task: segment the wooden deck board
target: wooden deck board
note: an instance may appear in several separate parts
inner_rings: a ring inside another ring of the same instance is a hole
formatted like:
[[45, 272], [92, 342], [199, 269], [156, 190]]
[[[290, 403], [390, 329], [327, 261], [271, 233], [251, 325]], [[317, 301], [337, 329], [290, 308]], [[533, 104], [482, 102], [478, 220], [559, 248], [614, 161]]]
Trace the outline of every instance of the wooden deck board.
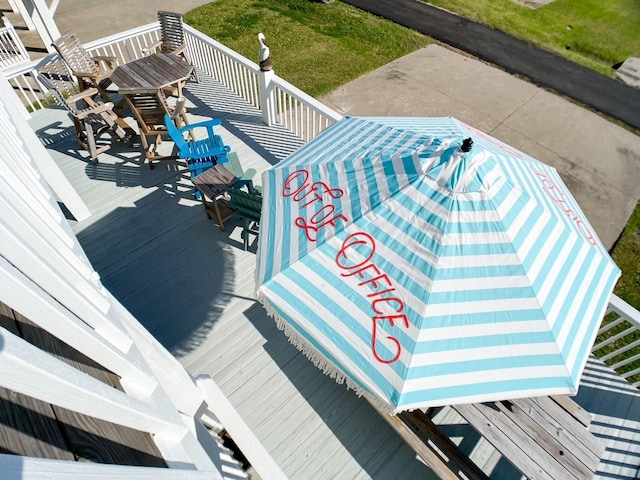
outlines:
[[[367, 442], [377, 425], [373, 423], [366, 423], [366, 405], [360, 404], [353, 408], [349, 408], [348, 397], [344, 395], [334, 396], [322, 405], [323, 409], [319, 409], [318, 413], [324, 422], [336, 425], [336, 429], [340, 434], [344, 442], [332, 444], [330, 448], [326, 448], [324, 441], [334, 433], [329, 429], [320, 427], [313, 437], [309, 436], [302, 441], [302, 447], [307, 455], [312, 458], [317, 455], [323, 455], [331, 460], [332, 468], [340, 471], [343, 465], [349, 463], [349, 458], [344, 453], [338, 457], [338, 452], [344, 450], [347, 443], [349, 451], [356, 458], [363, 442]], [[306, 472], [312, 479], [317, 473], [310, 470], [306, 458], [296, 457], [288, 459], [288, 468], [295, 472]], [[348, 419], [361, 427], [359, 431], [349, 428]], [[322, 471], [323, 465], [319, 464], [315, 467]], [[347, 435], [351, 433], [351, 438]]]
[[[3, 415], [0, 424], [0, 446], [5, 438], [10, 447], [2, 449], [7, 452], [44, 458], [85, 461], [123, 465], [135, 465], [161, 467], [167, 466], [149, 434], [103, 421], [2, 389], [0, 393], [0, 411], [8, 415]], [[120, 388], [118, 377], [100, 366], [87, 357], [50, 335], [25, 317], [1, 304], [2, 310], [3, 326], [10, 324], [12, 316], [14, 325], [12, 330], [27, 341], [70, 365], [115, 388]], [[10, 432], [9, 425], [16, 431]]]
[[[291, 479], [376, 478], [430, 478], [431, 473], [367, 403], [345, 388], [330, 381], [291, 345], [253, 298], [255, 254], [242, 250], [236, 221], [232, 219], [225, 233], [205, 217], [201, 204], [192, 198], [190, 183], [180, 163], [161, 163], [153, 170], [140, 162], [141, 152], [119, 148], [101, 155], [98, 168], [69, 153], [74, 144], [67, 139], [64, 148], [56, 152], [56, 161], [77, 187], [95, 216], [72, 227], [108, 289], [194, 374], [210, 374]], [[257, 110], [203, 75], [201, 84], [188, 83], [185, 92], [193, 119], [212, 117], [224, 120], [219, 130], [224, 140], [237, 152], [244, 167], [261, 171], [292, 153], [304, 143], [278, 126], [265, 127]], [[487, 442], [470, 435], [461, 442], [486, 472], [494, 472], [492, 478], [517, 478]], [[39, 120], [42, 127], [56, 119], [53, 111], [48, 119]], [[595, 420], [591, 429], [599, 427]]]
[[[0, 388], [0, 453], [18, 454], [35, 457], [65, 460], [76, 460], [70, 450], [50, 404], [9, 390], [4, 388]], [[15, 319], [13, 310], [4, 304], [0, 302], [0, 325], [16, 335], [20, 333]]]

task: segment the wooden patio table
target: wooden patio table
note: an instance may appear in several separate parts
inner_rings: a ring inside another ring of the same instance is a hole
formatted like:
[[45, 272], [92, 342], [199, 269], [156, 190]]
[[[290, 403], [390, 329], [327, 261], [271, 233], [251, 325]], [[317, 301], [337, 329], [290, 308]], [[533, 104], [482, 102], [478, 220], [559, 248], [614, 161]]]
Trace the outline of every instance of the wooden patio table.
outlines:
[[[531, 480], [556, 480], [561, 479], [584, 480], [593, 478], [605, 449], [604, 444], [588, 430], [591, 420], [590, 414], [566, 396], [556, 396], [519, 399], [507, 401], [457, 405], [451, 407], [457, 412], [522, 473]], [[383, 417], [435, 473], [442, 479], [488, 480], [487, 475], [464, 454], [438, 427], [431, 419], [428, 411], [405, 412], [392, 416], [378, 410]]]
[[[208, 218], [211, 219], [211, 209], [216, 216], [221, 231], [224, 231], [224, 222], [234, 214], [235, 212], [226, 206], [226, 202], [219, 202], [224, 192], [235, 185], [239, 180], [231, 171], [221, 164], [217, 164], [193, 178], [192, 182], [201, 194], [201, 198]], [[211, 203], [206, 202], [208, 198]]]
[[157, 53], [137, 59], [117, 67], [109, 77], [117, 85], [119, 93], [126, 95], [149, 93], [154, 93], [162, 89], [174, 86], [176, 87], [178, 96], [182, 96], [182, 87], [193, 71], [193, 66], [186, 62], [182, 57], [167, 53]]

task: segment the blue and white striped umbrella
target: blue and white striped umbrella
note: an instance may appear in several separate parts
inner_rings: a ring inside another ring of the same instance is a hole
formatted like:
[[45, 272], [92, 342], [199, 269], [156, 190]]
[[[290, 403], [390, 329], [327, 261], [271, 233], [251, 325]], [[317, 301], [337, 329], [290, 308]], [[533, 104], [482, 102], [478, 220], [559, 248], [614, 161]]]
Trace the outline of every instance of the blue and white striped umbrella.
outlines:
[[263, 174], [263, 208], [258, 260], [257, 296], [292, 341], [320, 368], [392, 412], [432, 406], [556, 394], [574, 394], [619, 272], [584, 215], [554, 169], [489, 136], [452, 118], [346, 118], [333, 125], [284, 161]]

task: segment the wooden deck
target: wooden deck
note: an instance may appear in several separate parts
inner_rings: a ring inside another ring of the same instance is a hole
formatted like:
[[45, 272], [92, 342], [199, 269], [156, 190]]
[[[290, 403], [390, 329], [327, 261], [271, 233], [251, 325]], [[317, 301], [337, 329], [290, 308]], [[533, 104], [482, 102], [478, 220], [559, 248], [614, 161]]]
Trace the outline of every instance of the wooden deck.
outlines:
[[[238, 218], [229, 219], [225, 232], [220, 231], [213, 220], [207, 220], [200, 201], [196, 201], [184, 167], [175, 162], [161, 163], [152, 170], [142, 164], [142, 151], [123, 146], [101, 155], [98, 165], [89, 161], [85, 152], [78, 153], [68, 117], [62, 110], [49, 109], [35, 113], [30, 121], [93, 214], [89, 220], [71, 225], [106, 287], [194, 374], [210, 374], [286, 474], [293, 479], [436, 478], [367, 403], [323, 374], [293, 347], [254, 298], [255, 243], [247, 252], [243, 251]], [[188, 83], [185, 91], [193, 118], [212, 117], [224, 119], [220, 132], [227, 143], [237, 152], [244, 167], [262, 171], [297, 149], [303, 143], [279, 127], [265, 128], [258, 111], [201, 74], [201, 84]], [[640, 424], [625, 418], [639, 418], [640, 399], [637, 390], [618, 395], [608, 392], [607, 412], [594, 418], [592, 430], [610, 442], [600, 469], [604, 480], [616, 469], [634, 479], [640, 457]], [[443, 408], [433, 420], [470, 455], [491, 478], [517, 479], [519, 473], [451, 410]], [[601, 391], [603, 379], [596, 374], [595, 385], [580, 391], [579, 402], [584, 406]], [[631, 402], [624, 410], [630, 417], [618, 416], [617, 401]]]
[[[44, 458], [124, 465], [163, 467], [168, 466], [149, 434], [120, 426], [59, 407], [0, 387], [0, 452]], [[81, 353], [47, 333], [29, 320], [0, 302], [0, 325], [8, 330], [61, 360], [113, 387], [121, 390], [119, 379], [115, 374], [106, 370]]]

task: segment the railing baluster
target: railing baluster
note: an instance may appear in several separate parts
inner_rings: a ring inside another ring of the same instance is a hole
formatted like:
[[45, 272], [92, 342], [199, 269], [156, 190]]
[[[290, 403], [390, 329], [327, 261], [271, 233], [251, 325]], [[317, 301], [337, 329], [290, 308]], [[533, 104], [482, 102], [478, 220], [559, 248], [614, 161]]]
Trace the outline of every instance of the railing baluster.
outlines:
[[620, 375], [627, 380], [635, 387], [640, 387], [640, 348], [640, 312], [612, 293], [606, 315], [617, 315], [615, 319], [611, 320], [605, 316], [605, 321], [599, 331], [598, 338], [592, 350], [595, 356], [606, 362]]

